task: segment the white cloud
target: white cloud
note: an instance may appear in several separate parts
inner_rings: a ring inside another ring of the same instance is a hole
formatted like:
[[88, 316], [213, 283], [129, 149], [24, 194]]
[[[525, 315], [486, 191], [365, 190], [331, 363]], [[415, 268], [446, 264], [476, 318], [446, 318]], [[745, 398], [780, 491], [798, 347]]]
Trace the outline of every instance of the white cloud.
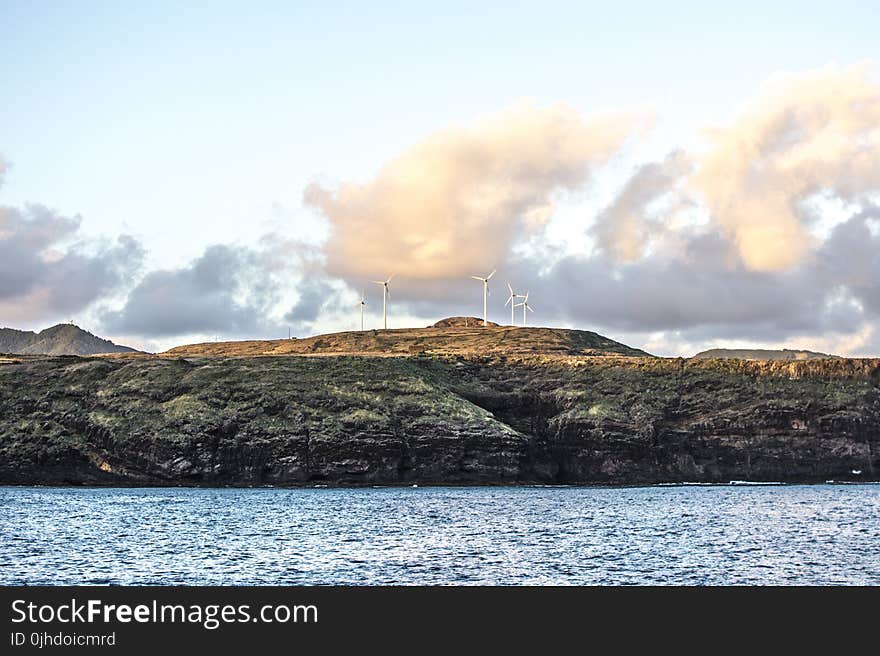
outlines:
[[781, 75], [771, 79], [732, 125], [708, 132], [711, 148], [700, 157], [699, 168], [692, 181], [694, 189], [702, 195], [715, 221], [732, 240], [747, 267], [769, 272], [794, 266], [810, 256], [818, 244], [808, 231], [807, 218], [799, 209], [804, 200], [819, 192], [852, 201], [880, 188], [880, 86], [873, 77], [873, 70], [867, 63], [846, 68], [832, 67], [795, 75]]
[[552, 215], [555, 194], [583, 187], [590, 179], [591, 169], [608, 160], [636, 130], [644, 118], [624, 113], [583, 116], [568, 106], [544, 108], [520, 106], [466, 127], [458, 126], [435, 133], [385, 164], [375, 178], [365, 183], [347, 183], [332, 191], [315, 184], [305, 190], [306, 203], [324, 214], [332, 227], [326, 247], [329, 273], [348, 278], [375, 278], [397, 270], [411, 279], [424, 280], [460, 276], [491, 267], [506, 257], [513, 241], [540, 231]]

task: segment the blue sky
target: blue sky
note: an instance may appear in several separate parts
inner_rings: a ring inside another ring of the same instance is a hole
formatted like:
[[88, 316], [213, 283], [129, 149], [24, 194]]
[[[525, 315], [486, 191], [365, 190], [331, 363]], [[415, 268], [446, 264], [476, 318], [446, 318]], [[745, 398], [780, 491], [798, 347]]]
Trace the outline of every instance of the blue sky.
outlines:
[[[188, 266], [213, 244], [253, 244], [268, 231], [319, 243], [329, 229], [318, 211], [302, 204], [303, 191], [313, 180], [329, 187], [373, 178], [385, 163], [436, 131], [473, 122], [524, 101], [540, 107], [562, 103], [586, 114], [604, 108], [639, 109], [653, 113], [657, 126], [636, 148], [647, 159], [677, 148], [688, 148], [707, 126], [728, 124], [768, 78], [782, 72], [798, 72], [877, 59], [878, 10], [867, 3], [743, 3], [725, 8], [695, 2], [521, 3], [312, 3], [16, 2], [0, 0], [0, 153], [9, 164], [0, 203], [13, 208], [40, 202], [64, 216], [82, 216], [77, 239], [109, 239], [132, 234], [144, 247], [144, 271]], [[613, 170], [596, 180], [584, 207], [615, 195], [626, 176]], [[577, 213], [578, 197], [560, 203], [559, 216]], [[50, 317], [36, 315], [29, 323], [37, 326]]]
[[2, 151], [15, 167], [4, 196], [9, 203], [42, 202], [69, 214], [82, 214], [89, 232], [109, 233], [128, 226], [157, 247], [153, 257], [162, 262], [174, 261], [197, 250], [161, 233], [191, 226], [193, 241], [207, 221], [224, 236], [248, 235], [254, 221], [271, 218], [273, 201], [297, 210], [303, 186], [315, 176], [342, 179], [366, 177], [388, 158], [433, 129], [498, 110], [526, 97], [540, 103], [565, 102], [585, 110], [605, 106], [652, 106], [674, 129], [721, 120], [771, 73], [861, 59], [876, 51], [876, 11], [867, 3], [752, 3], [724, 9], [705, 3], [508, 3], [225, 3], [3, 2], [0, 24], [3, 58], [0, 80], [8, 101], [0, 105]]

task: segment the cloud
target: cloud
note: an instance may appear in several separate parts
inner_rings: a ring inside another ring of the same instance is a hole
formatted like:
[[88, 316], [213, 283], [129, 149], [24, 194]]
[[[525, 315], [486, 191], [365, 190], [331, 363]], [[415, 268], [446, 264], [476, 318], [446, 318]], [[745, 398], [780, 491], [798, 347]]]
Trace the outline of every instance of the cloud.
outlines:
[[[328, 219], [331, 231], [326, 247], [328, 272], [351, 281], [398, 272], [396, 310], [422, 316], [479, 312], [478, 296], [461, 277], [499, 265], [498, 280], [511, 279], [524, 289], [529, 286], [546, 319], [632, 332], [671, 331], [702, 340], [717, 336], [777, 341], [809, 332], [851, 334], [872, 313], [877, 284], [867, 263], [862, 273], [830, 271], [829, 259], [847, 259], [810, 232], [821, 210], [809, 203], [817, 194], [861, 205], [880, 188], [879, 126], [880, 90], [866, 65], [778, 77], [766, 85], [729, 126], [708, 132], [707, 147], [693, 152], [674, 150], [662, 160], [640, 164], [605, 208], [583, 224], [597, 246], [593, 253], [563, 256], [542, 238], [559, 193], [583, 189], [636, 130], [638, 121], [604, 116], [616, 128], [608, 130], [564, 107], [547, 110], [519, 108], [470, 127], [443, 130], [392, 159], [367, 183], [349, 183], [332, 190], [314, 184], [306, 190], [305, 201]], [[530, 238], [535, 248], [513, 250]], [[834, 232], [839, 242], [846, 236], [842, 227]], [[863, 225], [857, 238], [867, 245]]]
[[[291, 326], [295, 332], [308, 329], [331, 294], [331, 286], [320, 274], [320, 257], [312, 247], [274, 235], [265, 235], [256, 246], [213, 245], [184, 267], [151, 271], [130, 291], [122, 308], [102, 314], [102, 321], [106, 330], [152, 338], [163, 338], [190, 335], [218, 334], [224, 337], [280, 337]], [[286, 290], [297, 290], [298, 300], [286, 314], [278, 310], [285, 301]]]
[[811, 258], [783, 271], [751, 270], [737, 255], [737, 246], [717, 225], [692, 226], [687, 234], [680, 235], [676, 250], [658, 249], [631, 261], [620, 261], [613, 252], [566, 256], [536, 276], [542, 261], [528, 258], [519, 261], [509, 275], [531, 287], [530, 303], [537, 309], [536, 320], [552, 319], [616, 334], [646, 335], [665, 332], [665, 337], [652, 337], [655, 341], [682, 344], [718, 344], [718, 339], [797, 346], [828, 350], [835, 346], [845, 353], [880, 353], [876, 332], [868, 328], [880, 319], [880, 229], [880, 210], [869, 205], [835, 227]]
[[313, 183], [305, 190], [304, 201], [328, 219], [331, 231], [326, 247], [328, 273], [346, 278], [377, 278], [398, 270], [411, 280], [441, 279], [471, 274], [505, 258], [513, 241], [539, 232], [551, 215], [556, 194], [581, 188], [589, 181], [592, 169], [609, 159], [638, 128], [641, 118], [628, 114], [604, 114], [585, 117], [565, 105], [542, 109], [523, 105], [466, 127], [454, 127], [438, 132], [386, 163], [373, 179], [364, 183], [346, 183], [333, 190]]
[[595, 224], [590, 230], [600, 248], [620, 261], [634, 261], [642, 257], [646, 247], [657, 232], [668, 230], [670, 221], [670, 208], [664, 208], [665, 213], [650, 216], [650, 206], [674, 190], [690, 167], [688, 156], [683, 151], [673, 151], [661, 162], [651, 162], [640, 166], [628, 180], [610, 205], [597, 216]]
[[[712, 133], [708, 150], [690, 153], [674, 151], [664, 159], [639, 165], [586, 230], [598, 247], [592, 253], [571, 255], [554, 260], [537, 251], [510, 263], [512, 267], [500, 274], [531, 288], [537, 319], [591, 327], [613, 334], [626, 334], [657, 344], [709, 344], [724, 340], [756, 343], [810, 346], [862, 354], [880, 351], [880, 336], [870, 327], [880, 319], [880, 214], [874, 201], [880, 191], [880, 85], [872, 81], [868, 69], [862, 66], [781, 77], [768, 85], [729, 128]], [[834, 221], [821, 232], [812, 229], [831, 211], [829, 199], [839, 201]]]
[[[304, 203], [327, 221], [327, 241], [311, 246], [270, 234], [253, 246], [217, 244], [183, 267], [148, 272], [132, 289], [121, 308], [101, 315], [112, 333], [160, 339], [217, 334], [232, 337], [276, 337], [288, 331], [302, 335], [353, 324], [355, 293], [366, 287], [371, 317], [380, 313], [381, 295], [368, 281], [394, 272], [389, 320], [425, 323], [445, 316], [482, 313], [482, 288], [466, 276], [498, 268], [489, 300], [491, 320], [510, 321], [504, 286], [509, 279], [520, 291], [531, 290], [532, 322], [588, 328], [658, 348], [696, 350], [725, 343], [776, 345], [863, 354], [880, 351], [880, 158], [880, 88], [867, 65], [776, 77], [727, 125], [708, 132], [704, 147], [686, 152], [677, 148], [655, 161], [642, 161], [622, 180], [619, 165], [645, 120], [631, 113], [583, 115], [568, 107], [517, 107], [473, 124], [440, 130], [391, 159], [370, 179], [333, 186], [313, 184], [304, 189]], [[88, 304], [122, 286], [142, 254], [138, 243], [124, 238], [115, 244], [77, 242], [80, 218], [65, 218], [37, 205], [23, 210], [1, 209], [0, 218], [0, 300], [13, 297], [28, 312]], [[596, 180], [620, 183], [605, 207], [581, 217], [580, 234], [563, 236], [586, 245], [581, 252], [554, 238], [562, 222], [551, 226], [559, 201], [574, 199]]]
[[311, 278], [301, 281], [297, 287], [298, 300], [284, 316], [284, 321], [295, 335], [300, 335], [310, 332], [325, 310], [336, 310], [344, 301], [342, 297], [328, 280]]
[[818, 251], [817, 262], [817, 270], [824, 285], [829, 288], [845, 289], [868, 313], [876, 317], [880, 317], [880, 229], [874, 226], [880, 226], [880, 207], [869, 204], [844, 222], [835, 227], [829, 238]]
[[127, 236], [121, 236], [115, 242], [78, 240], [81, 221], [80, 217], [65, 217], [41, 205], [31, 205], [22, 209], [0, 206], [0, 316], [12, 323], [25, 323], [63, 318], [82, 311], [123, 287], [141, 264], [144, 250], [137, 241]]
[[259, 274], [263, 267], [256, 254], [247, 249], [223, 245], [216, 245], [207, 248], [201, 256], [186, 266], [178, 269], [151, 271], [131, 290], [123, 307], [117, 311], [104, 313], [103, 323], [109, 330], [152, 337], [160, 337], [221, 331], [225, 334], [244, 335], [263, 332], [265, 315], [274, 300], [273, 292]]
[[824, 192], [855, 202], [880, 188], [880, 86], [872, 78], [873, 68], [864, 64], [847, 68], [831, 67], [797, 75], [779, 76], [770, 81], [731, 126], [709, 132], [710, 148], [701, 158], [699, 168], [692, 181], [694, 189], [702, 195], [714, 220], [735, 244], [747, 267], [767, 272], [793, 266], [811, 255], [817, 245], [808, 231], [809, 214], [801, 207], [812, 195]]
[[[578, 323], [585, 322], [619, 330], [636, 331], [677, 330], [700, 325], [723, 326], [730, 331], [738, 327], [753, 330], [759, 322], [798, 322], [802, 314], [800, 307], [814, 300], [802, 297], [798, 276], [775, 276], [742, 268], [729, 269], [720, 264], [728, 247], [723, 240], [711, 234], [691, 243], [692, 250], [678, 257], [653, 256], [621, 266], [609, 256], [567, 256], [540, 276], [529, 275], [538, 263], [527, 261], [520, 263], [520, 270], [514, 277], [529, 283], [534, 307], [541, 307], [544, 316], [555, 316]], [[708, 252], [715, 252], [719, 264], [706, 263]], [[698, 261], [704, 262], [701, 269], [694, 268]]]

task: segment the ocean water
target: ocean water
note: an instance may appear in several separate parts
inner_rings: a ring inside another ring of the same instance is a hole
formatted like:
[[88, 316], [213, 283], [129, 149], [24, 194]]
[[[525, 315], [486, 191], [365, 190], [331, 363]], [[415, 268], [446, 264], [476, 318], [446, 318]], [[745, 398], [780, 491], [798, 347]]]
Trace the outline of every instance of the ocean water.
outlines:
[[880, 584], [880, 485], [820, 485], [816, 486], [711, 486], [600, 488], [185, 489], [0, 488], [0, 584], [794, 584]]

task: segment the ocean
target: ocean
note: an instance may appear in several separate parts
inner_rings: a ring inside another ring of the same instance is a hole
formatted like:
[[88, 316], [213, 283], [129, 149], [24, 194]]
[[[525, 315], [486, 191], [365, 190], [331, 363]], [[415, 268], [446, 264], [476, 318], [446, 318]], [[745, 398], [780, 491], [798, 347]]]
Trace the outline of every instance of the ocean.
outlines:
[[430, 584], [697, 584], [880, 584], [880, 485], [668, 486], [625, 488], [540, 487], [313, 489], [74, 488], [0, 487], [0, 583], [36, 585], [75, 584], [145, 585]]

